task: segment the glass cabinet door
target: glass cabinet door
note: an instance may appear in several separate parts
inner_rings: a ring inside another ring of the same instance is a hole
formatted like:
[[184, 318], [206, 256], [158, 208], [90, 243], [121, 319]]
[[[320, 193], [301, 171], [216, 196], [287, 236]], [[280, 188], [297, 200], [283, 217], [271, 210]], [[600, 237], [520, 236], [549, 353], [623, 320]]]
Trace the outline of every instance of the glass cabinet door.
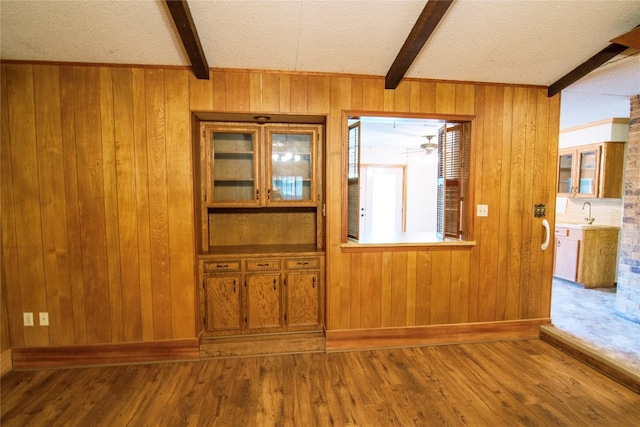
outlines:
[[573, 153], [559, 155], [559, 160], [558, 183], [557, 194], [569, 194], [573, 193], [573, 186], [574, 184], [572, 180], [573, 170], [573, 161], [574, 157]]
[[212, 205], [256, 205], [260, 203], [258, 170], [258, 137], [257, 130], [249, 129], [219, 128], [211, 128], [208, 133], [210, 162], [208, 199], [207, 204]]
[[597, 196], [598, 189], [599, 155], [599, 149], [588, 149], [590, 150], [579, 151], [578, 154], [579, 158], [578, 181], [576, 184], [577, 188], [576, 195], [587, 196]]
[[286, 129], [267, 129], [267, 141], [270, 151], [267, 161], [269, 164], [267, 182], [268, 189], [267, 204], [296, 205], [312, 205], [316, 203], [315, 199], [314, 172], [315, 174], [314, 156], [317, 134], [314, 130]]

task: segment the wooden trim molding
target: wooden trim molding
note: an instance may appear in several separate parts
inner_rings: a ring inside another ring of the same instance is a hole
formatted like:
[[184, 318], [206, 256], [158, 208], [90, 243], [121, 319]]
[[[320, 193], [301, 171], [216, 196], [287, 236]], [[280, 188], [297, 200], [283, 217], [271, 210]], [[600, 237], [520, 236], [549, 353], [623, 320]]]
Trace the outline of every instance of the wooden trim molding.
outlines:
[[551, 323], [549, 317], [536, 319], [440, 325], [436, 325], [396, 328], [368, 329], [340, 330], [326, 330], [326, 351], [331, 352], [398, 347], [457, 344], [466, 343], [539, 338], [539, 326]]
[[13, 369], [29, 369], [59, 367], [71, 367], [101, 365], [128, 364], [199, 359], [199, 341], [196, 337], [192, 339], [160, 341], [133, 343], [107, 344], [67, 346], [32, 347], [13, 347]]
[[13, 367], [12, 364], [12, 351], [11, 349], [7, 349], [0, 354], [0, 377], [4, 376], [6, 374], [11, 371]]
[[574, 126], [566, 128], [560, 130], [560, 134], [577, 131], [578, 130], [591, 128], [597, 126], [611, 124], [616, 124], [629, 125], [629, 118], [608, 118], [610, 119], [605, 119], [584, 124]]

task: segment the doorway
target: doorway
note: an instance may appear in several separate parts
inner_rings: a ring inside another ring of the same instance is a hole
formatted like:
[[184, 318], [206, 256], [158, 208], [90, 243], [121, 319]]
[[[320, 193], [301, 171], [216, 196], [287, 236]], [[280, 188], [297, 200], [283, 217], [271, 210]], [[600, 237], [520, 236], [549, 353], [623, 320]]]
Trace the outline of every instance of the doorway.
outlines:
[[401, 233], [405, 231], [405, 183], [406, 167], [401, 165], [361, 165], [361, 172], [362, 181], [361, 186], [360, 216], [361, 230], [368, 234], [384, 234]]

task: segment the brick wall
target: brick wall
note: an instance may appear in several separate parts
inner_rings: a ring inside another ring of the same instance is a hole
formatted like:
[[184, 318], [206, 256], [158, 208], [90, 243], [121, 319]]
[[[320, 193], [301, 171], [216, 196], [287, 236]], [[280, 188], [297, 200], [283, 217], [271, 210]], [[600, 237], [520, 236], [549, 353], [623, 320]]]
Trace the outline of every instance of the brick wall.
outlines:
[[630, 101], [630, 107], [629, 140], [627, 144], [624, 189], [624, 200], [618, 274], [618, 285], [616, 297], [616, 311], [620, 316], [640, 324], [640, 95], [634, 95]]

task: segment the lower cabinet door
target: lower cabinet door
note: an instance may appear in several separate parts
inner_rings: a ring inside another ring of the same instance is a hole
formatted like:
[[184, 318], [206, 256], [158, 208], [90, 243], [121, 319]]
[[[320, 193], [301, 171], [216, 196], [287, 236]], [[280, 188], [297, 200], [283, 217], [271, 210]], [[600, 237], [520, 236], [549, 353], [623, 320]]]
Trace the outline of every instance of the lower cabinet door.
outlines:
[[204, 285], [205, 299], [205, 327], [207, 331], [240, 330], [243, 326], [241, 304], [241, 275], [229, 275], [219, 276], [215, 276], [206, 276]]
[[272, 273], [268, 274], [251, 274], [247, 275], [247, 329], [278, 328], [282, 326], [281, 315], [281, 278], [280, 273]]
[[556, 238], [556, 251], [554, 271], [554, 276], [567, 280], [575, 282], [577, 278], [579, 250], [579, 240], [560, 238]]
[[286, 318], [288, 326], [307, 326], [319, 324], [319, 293], [320, 285], [318, 272], [297, 272], [293, 273], [288, 273], [286, 277], [287, 293], [287, 298]]

